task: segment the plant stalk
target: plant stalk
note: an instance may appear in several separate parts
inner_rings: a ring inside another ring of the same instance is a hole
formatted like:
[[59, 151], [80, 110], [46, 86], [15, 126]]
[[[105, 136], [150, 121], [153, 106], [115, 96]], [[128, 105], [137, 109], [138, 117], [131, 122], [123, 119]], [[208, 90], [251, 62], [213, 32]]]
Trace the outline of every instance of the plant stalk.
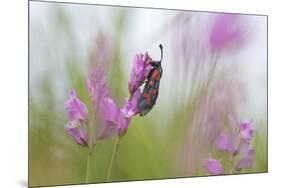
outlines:
[[110, 177], [112, 169], [113, 164], [115, 160], [119, 144], [120, 138], [118, 135], [117, 138], [116, 138], [112, 154], [110, 164], [107, 175], [106, 181], [107, 183], [110, 179]]
[[87, 163], [86, 170], [85, 183], [88, 183], [89, 179], [90, 169], [90, 161], [92, 153], [90, 149], [89, 150], [88, 154]]

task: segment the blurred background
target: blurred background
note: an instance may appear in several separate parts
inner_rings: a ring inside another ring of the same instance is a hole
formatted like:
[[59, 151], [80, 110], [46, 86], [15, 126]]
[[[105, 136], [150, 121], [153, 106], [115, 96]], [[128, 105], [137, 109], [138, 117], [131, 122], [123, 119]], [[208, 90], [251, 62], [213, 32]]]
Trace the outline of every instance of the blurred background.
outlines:
[[[157, 103], [147, 116], [133, 118], [127, 133], [121, 140], [115, 162], [112, 168], [111, 181], [120, 181], [201, 176], [210, 175], [202, 166], [209, 153], [215, 153], [216, 157], [222, 160], [223, 165], [227, 165], [226, 154], [216, 151], [214, 145], [215, 139], [221, 130], [228, 126], [227, 114], [231, 112], [240, 120], [251, 121], [255, 124], [256, 128], [252, 145], [256, 150], [254, 168], [244, 169], [240, 173], [267, 172], [267, 20], [266, 16], [250, 15], [237, 15], [217, 27], [227, 27], [223, 31], [233, 33], [227, 36], [215, 29], [218, 18], [224, 14], [203, 12], [115, 7], [92, 5], [30, 2], [29, 40], [29, 179], [30, 186], [70, 184], [84, 183], [88, 151], [74, 142], [64, 129], [67, 119], [64, 103], [68, 98], [71, 89], [75, 89], [79, 98], [86, 103], [91, 116], [91, 101], [87, 91], [86, 79], [93, 68], [99, 65], [105, 69], [113, 97], [119, 106], [123, 106], [125, 97], [128, 97], [128, 83], [134, 56], [138, 53], [148, 52], [151, 57], [157, 61], [160, 57], [159, 43], [164, 46], [163, 71]], [[109, 138], [96, 145], [91, 161], [91, 167], [89, 181], [94, 183], [105, 182], [110, 159], [115, 138]], [[223, 41], [217, 40], [218, 35]]]

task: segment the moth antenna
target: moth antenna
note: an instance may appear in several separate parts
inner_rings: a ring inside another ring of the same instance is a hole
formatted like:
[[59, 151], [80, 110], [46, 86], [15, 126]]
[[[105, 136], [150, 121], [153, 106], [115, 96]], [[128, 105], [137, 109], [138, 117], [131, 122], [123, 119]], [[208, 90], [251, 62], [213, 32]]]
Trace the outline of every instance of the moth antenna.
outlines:
[[160, 63], [162, 62], [163, 54], [163, 47], [161, 43], [159, 46], [161, 52], [161, 56]]

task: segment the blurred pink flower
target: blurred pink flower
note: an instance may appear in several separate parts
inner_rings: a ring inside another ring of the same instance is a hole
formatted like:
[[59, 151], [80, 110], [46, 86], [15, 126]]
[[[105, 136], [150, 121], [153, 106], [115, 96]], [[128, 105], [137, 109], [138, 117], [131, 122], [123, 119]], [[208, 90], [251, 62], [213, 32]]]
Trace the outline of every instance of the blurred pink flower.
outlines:
[[95, 70], [94, 68], [87, 80], [88, 91], [91, 98], [94, 109], [99, 109], [100, 107], [100, 105], [103, 99], [110, 96], [110, 92], [107, 81], [104, 71], [100, 68], [96, 68]]
[[216, 140], [216, 145], [219, 149], [224, 150], [228, 150], [229, 148], [229, 143], [230, 145], [228, 135], [223, 132], [218, 136], [218, 138]]
[[65, 108], [68, 112], [68, 122], [65, 127], [65, 129], [70, 136], [72, 136], [76, 143], [77, 143], [83, 146], [87, 146], [88, 144], [88, 134], [87, 125], [88, 113], [86, 105], [80, 100], [77, 97], [75, 90], [70, 91], [70, 98], [66, 102], [64, 106]]
[[234, 47], [242, 43], [243, 39], [243, 35], [242, 28], [237, 23], [239, 20], [239, 16], [238, 16], [234, 14], [222, 14], [220, 13], [216, 16], [213, 27], [211, 31], [209, 42], [210, 42], [211, 49], [214, 51], [218, 51], [222, 50], [226, 48]]
[[249, 168], [253, 167], [254, 163], [254, 159], [253, 158], [255, 153], [254, 149], [250, 148], [244, 153], [244, 154], [242, 158], [241, 158], [236, 166], [236, 170], [239, 171], [244, 168]]
[[114, 135], [117, 133], [117, 129], [118, 127], [117, 122], [120, 112], [120, 108], [116, 105], [114, 101], [111, 97], [110, 95], [110, 91], [106, 77], [105, 72], [99, 66], [92, 70], [92, 71], [90, 75], [87, 80], [88, 91], [91, 99], [94, 110], [95, 119], [101, 123], [100, 125], [95, 125], [98, 130], [99, 128], [99, 131], [97, 131], [97, 139], [104, 139]]
[[246, 142], [250, 142], [253, 136], [254, 132], [255, 128], [254, 130], [254, 124], [253, 126], [252, 122], [241, 122], [240, 125], [240, 132], [243, 138]]
[[223, 174], [224, 170], [222, 164], [221, 165], [220, 161], [217, 160], [212, 158], [210, 154], [207, 159], [204, 162], [204, 166], [208, 171], [210, 173], [213, 175], [218, 175]]
[[230, 113], [228, 114], [229, 122], [229, 123], [231, 127], [229, 134], [227, 134], [223, 132], [217, 137], [216, 142], [216, 147], [220, 150], [227, 151], [230, 156], [235, 157], [241, 157], [240, 161], [236, 164], [236, 170], [239, 169], [252, 167], [254, 162], [253, 161], [254, 151], [255, 153], [254, 149], [251, 148], [250, 143], [253, 137], [254, 131], [254, 127], [253, 123], [249, 122], [240, 122]]
[[[249, 143], [250, 143], [254, 133], [254, 125], [250, 122], [240, 122], [234, 118], [232, 114], [230, 112], [228, 115], [229, 123], [231, 127], [229, 134], [227, 134], [223, 132], [217, 137], [216, 141], [216, 145], [218, 149], [228, 151], [230, 154], [239, 153], [239, 150], [243, 150], [244, 147], [249, 147]], [[236, 144], [239, 143], [239, 145]]]
[[[186, 130], [186, 135], [183, 142], [179, 146], [177, 158], [177, 168], [184, 174], [192, 175], [198, 172], [198, 168], [206, 158], [211, 151], [210, 149], [213, 148], [214, 144], [219, 144], [223, 148], [227, 148], [230, 137], [227, 131], [224, 136], [220, 134], [224, 128], [223, 120], [227, 117], [227, 113], [233, 111], [237, 103], [240, 99], [240, 92], [241, 90], [238, 85], [234, 82], [222, 79], [213, 83], [208, 90], [202, 90], [192, 103], [192, 118], [186, 120], [186, 124], [188, 128]], [[215, 141], [220, 135], [221, 137], [222, 141]], [[196, 148], [196, 151], [193, 149]]]
[[103, 67], [104, 70], [108, 70], [111, 66], [113, 62], [114, 52], [115, 54], [114, 47], [114, 41], [112, 37], [109, 36], [111, 35], [106, 34], [106, 32], [101, 31], [94, 36], [92, 44], [90, 57], [91, 67]]

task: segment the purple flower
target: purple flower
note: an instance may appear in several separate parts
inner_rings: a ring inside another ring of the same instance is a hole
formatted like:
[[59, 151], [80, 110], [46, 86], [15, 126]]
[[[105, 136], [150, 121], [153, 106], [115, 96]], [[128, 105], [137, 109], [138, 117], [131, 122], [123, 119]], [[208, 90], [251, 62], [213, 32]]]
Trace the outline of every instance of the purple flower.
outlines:
[[87, 79], [88, 91], [91, 98], [94, 109], [96, 109], [96, 110], [100, 108], [101, 101], [105, 98], [110, 96], [109, 88], [107, 82], [107, 80], [105, 74], [101, 68], [97, 68], [93, 70], [89, 78]]
[[236, 46], [242, 42], [243, 35], [242, 30], [240, 25], [240, 28], [237, 24], [238, 20], [238, 16], [233, 14], [220, 14], [216, 16], [212, 30], [210, 36], [210, 41], [211, 49], [215, 51], [217, 51], [222, 50], [222, 49]]
[[224, 170], [222, 165], [219, 160], [214, 159], [209, 155], [207, 159], [204, 162], [204, 166], [208, 171], [210, 173], [213, 175], [218, 175], [223, 174]]
[[70, 121], [66, 124], [65, 129], [70, 136], [72, 136], [76, 143], [77, 143], [83, 146], [88, 146], [88, 135], [87, 124], [86, 126], [85, 122], [79, 121]]
[[74, 90], [73, 89], [70, 93], [70, 97], [68, 101], [67, 100], [64, 106], [67, 111], [68, 109], [68, 117], [70, 121], [78, 119], [79, 120], [87, 120], [88, 114], [87, 108], [86, 105], [77, 98], [76, 91]]
[[248, 122], [240, 122], [234, 118], [234, 117], [230, 112], [228, 115], [230, 126], [231, 124], [231, 130], [228, 135], [224, 133], [223, 133], [217, 137], [216, 144], [217, 148], [221, 150], [225, 150], [229, 152], [231, 154], [235, 154], [243, 152], [243, 150], [247, 150], [248, 148], [254, 133], [254, 126], [252, 123]]
[[101, 113], [103, 114], [103, 118], [107, 123], [108, 124], [117, 125], [117, 120], [119, 116], [120, 112], [120, 109], [111, 98], [104, 98], [101, 107]]
[[229, 121], [229, 123], [231, 127], [229, 133], [227, 134], [223, 132], [217, 137], [216, 142], [216, 147], [221, 150], [226, 151], [230, 154], [232, 158], [236, 157], [240, 157], [240, 159], [235, 165], [235, 170], [239, 170], [239, 171], [243, 168], [248, 168], [253, 166], [254, 160], [253, 158], [255, 151], [251, 148], [250, 143], [253, 137], [254, 131], [254, 126], [252, 122], [239, 122], [230, 112], [228, 115]]
[[216, 142], [216, 147], [220, 150], [226, 151], [231, 155], [237, 152], [237, 147], [236, 149], [235, 145], [238, 141], [238, 139], [240, 139], [239, 135], [237, 131], [238, 126], [237, 126], [238, 124], [236, 120], [230, 112], [228, 115], [229, 122], [231, 126], [230, 132], [227, 134], [224, 132], [223, 132], [217, 137]]
[[242, 158], [241, 158], [236, 166], [236, 170], [238, 170], [238, 171], [242, 169], [243, 168], [249, 168], [253, 167], [254, 163], [254, 161], [253, 157], [255, 153], [254, 149], [250, 148], [246, 151], [246, 152]]
[[149, 53], [144, 53], [146, 54], [138, 54], [135, 56], [133, 65], [130, 76], [129, 87], [129, 91], [132, 96], [136, 90], [142, 85], [146, 78], [148, 74], [152, 67], [150, 64], [150, 63], [152, 60], [148, 54]]
[[121, 136], [119, 137], [124, 136], [128, 129], [130, 123], [132, 119], [133, 118], [126, 117], [124, 113], [122, 112], [119, 117], [118, 122], [118, 135]]
[[121, 112], [120, 109], [111, 98], [107, 97], [108, 98], [104, 98], [101, 104], [101, 111], [100, 115], [102, 123], [102, 125], [101, 129], [98, 134], [97, 139], [104, 139], [109, 137], [115, 134], [117, 134], [118, 130], [118, 119], [120, 115]]
[[137, 108], [137, 104], [139, 97], [140, 99], [141, 93], [139, 89], [134, 93], [134, 94], [130, 101], [129, 98], [128, 100], [127, 98], [124, 106], [121, 110], [121, 112], [118, 120], [119, 136], [123, 136], [127, 131], [129, 125], [133, 116], [134, 116], [139, 113]]
[[239, 134], [240, 129], [239, 128], [240, 122], [234, 117], [232, 113], [228, 113], [228, 118], [230, 126], [230, 131], [228, 136], [229, 138], [228, 144], [228, 148], [227, 151], [232, 155], [236, 155], [239, 151], [240, 146], [236, 144], [240, 143], [241, 146], [241, 138]]
[[137, 90], [134, 94], [131, 100], [127, 99], [124, 106], [121, 110], [110, 97], [104, 98], [100, 106], [101, 107], [101, 111], [100, 112], [103, 124], [102, 127], [101, 131], [99, 132], [98, 139], [103, 139], [111, 136], [115, 134], [122, 136], [126, 133], [130, 123], [133, 117], [134, 116], [138, 114], [137, 103], [138, 100], [141, 94], [140, 90]]
[[65, 108], [68, 112], [68, 122], [65, 127], [65, 129], [68, 133], [76, 142], [77, 143], [83, 146], [87, 146], [88, 144], [88, 135], [87, 124], [88, 113], [86, 105], [80, 100], [77, 97], [75, 90], [70, 91], [70, 98], [67, 100], [65, 104]]
[[[137, 102], [141, 94], [139, 89], [134, 90], [130, 99], [126, 99], [125, 106], [121, 109], [116, 105], [114, 101], [110, 96], [106, 78], [104, 72], [98, 68], [93, 70], [91, 75], [89, 79], [87, 80], [89, 93], [92, 100], [93, 106], [96, 111], [95, 115], [97, 115], [101, 121], [102, 125], [98, 134], [97, 139], [103, 139], [111, 136], [117, 134], [122, 137], [126, 132], [130, 123], [132, 118], [138, 113]], [[148, 55], [140, 55], [135, 59], [137, 59], [136, 64], [144, 63], [146, 61], [148, 61]], [[138, 58], [144, 61], [144, 62], [140, 61]]]
[[222, 150], [229, 150], [229, 144], [230, 146], [228, 135], [224, 133], [221, 133], [216, 140], [216, 144], [217, 148], [221, 149]]
[[254, 132], [254, 125], [250, 122], [241, 122], [240, 125], [240, 132], [242, 136], [245, 141], [250, 142], [253, 136]]
[[123, 111], [124, 115], [129, 118], [130, 118], [137, 114], [138, 112], [137, 104], [139, 99], [141, 95], [141, 93], [139, 89], [134, 93], [134, 94], [132, 98], [131, 99], [130, 101], [127, 97], [126, 100], [125, 105], [123, 109], [120, 111]]

